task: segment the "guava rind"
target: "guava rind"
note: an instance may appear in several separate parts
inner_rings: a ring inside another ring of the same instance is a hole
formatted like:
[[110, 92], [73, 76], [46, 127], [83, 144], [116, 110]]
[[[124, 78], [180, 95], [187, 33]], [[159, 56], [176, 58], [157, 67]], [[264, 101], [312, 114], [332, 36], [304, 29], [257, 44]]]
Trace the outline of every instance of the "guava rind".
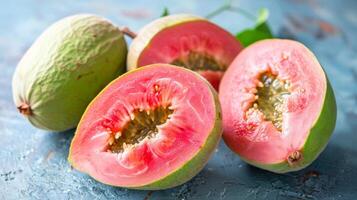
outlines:
[[127, 49], [123, 34], [112, 23], [105, 19], [94, 15], [86, 14], [81, 14], [64, 18], [51, 26], [40, 36], [26, 53], [17, 66], [13, 79], [13, 96], [16, 106], [26, 103], [31, 107], [32, 115], [27, 115], [28, 120], [36, 127], [47, 130], [56, 131], [62, 131], [73, 128], [77, 125], [82, 114], [88, 104], [106, 84], [125, 71], [125, 65]]
[[[198, 172], [202, 170], [218, 145], [221, 138], [223, 132], [222, 121], [222, 115], [221, 108], [218, 96], [216, 90], [205, 79], [195, 72], [184, 68], [179, 68], [182, 70], [186, 70], [196, 74], [198, 78], [203, 80], [207, 85], [210, 89], [212, 93], [212, 98], [214, 99], [216, 112], [215, 119], [215, 123], [210, 133], [209, 133], [205, 143], [201, 146], [199, 151], [189, 161], [185, 163], [176, 170], [170, 174], [160, 179], [145, 185], [140, 185], [132, 187], [125, 187], [130, 189], [145, 190], [161, 190], [171, 188], [182, 184], [186, 182], [195, 176]], [[77, 164], [74, 161], [71, 156], [73, 144], [78, 134], [76, 132], [72, 141], [69, 152], [68, 159], [69, 162], [75, 169]], [[143, 70], [145, 68], [136, 68], [121, 75], [118, 79], [128, 75], [129, 74]], [[97, 97], [104, 93], [115, 81], [115, 79], [105, 87], [97, 96]], [[87, 108], [82, 117], [83, 118], [96, 100], [96, 98], [94, 98]], [[116, 185], [112, 185], [108, 183], [102, 182], [105, 184], [117, 187]], [[81, 171], [88, 174], [85, 170], [81, 169]], [[150, 67], [158, 64], [151, 64], [153, 65], [147, 65]], [[82, 120], [81, 120], [78, 126], [80, 126]], [[98, 181], [101, 182], [101, 181], [92, 177], [93, 178]]]

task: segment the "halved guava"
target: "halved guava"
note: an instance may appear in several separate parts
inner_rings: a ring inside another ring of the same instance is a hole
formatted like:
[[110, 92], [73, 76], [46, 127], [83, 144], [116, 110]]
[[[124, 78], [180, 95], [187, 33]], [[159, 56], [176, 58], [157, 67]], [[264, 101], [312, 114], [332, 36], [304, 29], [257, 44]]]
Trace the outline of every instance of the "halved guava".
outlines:
[[239, 54], [228, 69], [221, 82], [219, 95], [222, 107], [224, 132], [223, 137], [226, 144], [244, 160], [253, 165], [273, 172], [282, 173], [302, 169], [315, 160], [325, 147], [335, 127], [336, 115], [336, 104], [332, 88], [322, 68], [312, 52], [307, 49], [304, 45], [296, 41], [276, 39], [271, 39], [258, 42], [248, 47]]
[[133, 41], [129, 49], [127, 64], [128, 71], [148, 64], [161, 63], [169, 63], [187, 68], [197, 72], [207, 79], [211, 83], [214, 88], [218, 89], [220, 80], [228, 66], [243, 47], [236, 39], [235, 37], [228, 32], [217, 25], [203, 18], [187, 14], [176, 14], [157, 19], [141, 29], [137, 36]]
[[75, 168], [90, 175], [95, 179], [108, 185], [139, 189], [163, 189], [173, 187], [183, 183], [190, 179], [202, 169], [219, 142], [223, 130], [221, 123], [221, 112], [217, 94], [210, 84], [199, 75], [187, 69], [166, 64], [154, 64], [127, 73], [121, 76], [108, 85], [91, 103], [88, 107], [80, 122], [72, 142], [68, 159]]

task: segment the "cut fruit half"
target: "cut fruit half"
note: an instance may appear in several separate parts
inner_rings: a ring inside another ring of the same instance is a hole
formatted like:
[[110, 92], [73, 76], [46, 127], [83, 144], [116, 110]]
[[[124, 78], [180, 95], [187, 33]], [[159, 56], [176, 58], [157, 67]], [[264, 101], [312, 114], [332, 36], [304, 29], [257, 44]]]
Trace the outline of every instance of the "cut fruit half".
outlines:
[[224, 132], [223, 137], [226, 144], [244, 160], [253, 165], [271, 171], [279, 173], [298, 170], [307, 166], [319, 155], [326, 145], [335, 127], [336, 115], [336, 104], [332, 88], [321, 66], [313, 54], [301, 43], [289, 40], [272, 39], [258, 42], [243, 50], [232, 63], [222, 80], [219, 94], [222, 107]]
[[142, 28], [137, 36], [133, 41], [129, 50], [127, 63], [128, 71], [148, 64], [161, 63], [169, 63], [187, 68], [197, 72], [207, 79], [211, 83], [214, 88], [218, 89], [220, 80], [227, 68], [237, 54], [241, 51], [242, 47], [235, 37], [217, 25], [205, 19], [196, 16], [185, 14], [177, 14], [161, 18], [154, 21]]
[[78, 170], [87, 173], [98, 181], [111, 185], [130, 188], [143, 189], [163, 189], [173, 187], [188, 181], [203, 168], [219, 141], [222, 132], [220, 107], [217, 94], [207, 81], [197, 74], [187, 69], [166, 64], [154, 64], [127, 73], [115, 80], [100, 93], [92, 102], [87, 109], [80, 122], [70, 148], [69, 161]]

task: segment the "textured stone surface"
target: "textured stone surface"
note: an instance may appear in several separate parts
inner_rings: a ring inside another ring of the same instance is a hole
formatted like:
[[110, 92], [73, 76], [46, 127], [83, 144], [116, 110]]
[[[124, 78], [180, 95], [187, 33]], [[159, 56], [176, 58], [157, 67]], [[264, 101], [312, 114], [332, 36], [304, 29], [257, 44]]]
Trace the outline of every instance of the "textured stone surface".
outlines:
[[[233, 3], [254, 13], [262, 6], [270, 8], [271, 14], [269, 21], [274, 33], [280, 37], [297, 39], [309, 47], [319, 59], [329, 77], [337, 98], [338, 110], [337, 126], [330, 142], [326, 149], [316, 161], [308, 168], [298, 172], [278, 175], [257, 169], [244, 163], [221, 143], [216, 153], [202, 172], [191, 181], [183, 185], [169, 190], [152, 192], [121, 189], [107, 186], [97, 182], [89, 177], [71, 169], [66, 159], [73, 131], [62, 133], [48, 133], [34, 128], [18, 114], [12, 102], [11, 91], [11, 78], [18, 61], [37, 36], [50, 24], [62, 17], [79, 12], [94, 13], [108, 18], [119, 25], [128, 25], [136, 30], [161, 14], [165, 5], [172, 13], [191, 12], [204, 16], [223, 3], [219, 1], [175, 1], [175, 5], [167, 1], [61, 1], [40, 1], [36, 0], [14, 1], [1, 2], [0, 11], [0, 162], [0, 199], [150, 199], [323, 199], [355, 199], [357, 195], [357, 144], [357, 86], [357, 39], [357, 1], [351, 0], [338, 1], [330, 0], [307, 0], [241, 1]], [[240, 15], [229, 11], [211, 19], [234, 33], [253, 23]]]

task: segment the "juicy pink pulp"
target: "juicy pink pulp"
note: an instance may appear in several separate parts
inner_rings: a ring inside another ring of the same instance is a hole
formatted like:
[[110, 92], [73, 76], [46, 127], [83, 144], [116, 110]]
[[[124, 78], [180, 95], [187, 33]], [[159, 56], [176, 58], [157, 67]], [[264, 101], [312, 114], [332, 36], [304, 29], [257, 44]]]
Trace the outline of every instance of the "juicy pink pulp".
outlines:
[[[264, 164], [278, 163], [286, 160], [293, 152], [301, 150], [306, 140], [310, 130], [318, 118], [324, 102], [324, 98], [326, 90], [326, 79], [321, 67], [310, 51], [300, 43], [288, 40], [272, 39], [274, 40], [265, 40], [254, 44], [242, 51], [233, 62], [227, 71], [221, 82], [219, 95], [222, 107], [224, 131], [223, 137], [227, 145], [233, 150], [246, 159], [252, 161]], [[260, 84], [258, 78], [263, 72], [269, 72], [276, 75], [278, 79], [290, 81], [289, 95], [284, 99], [282, 127], [281, 133], [270, 121], [266, 121], [262, 115], [247, 115], [247, 111], [252, 105], [255, 100], [257, 86]]]
[[[170, 63], [178, 58], [185, 57], [192, 51], [199, 53], [203, 53], [212, 57], [223, 66], [228, 67], [237, 54], [241, 51], [243, 47], [240, 44], [231, 34], [214, 24], [204, 20], [195, 21], [185, 22], [165, 29], [161, 31], [152, 38], [148, 46], [143, 51], [139, 57], [138, 61], [138, 66], [143, 66], [155, 63]], [[209, 81], [216, 90], [218, 89], [219, 83], [224, 73], [225, 69], [222, 71], [196, 71], [199, 73]]]
[[[130, 187], [146, 185], [162, 178], [178, 169], [196, 155], [205, 142], [213, 128], [216, 114], [214, 98], [208, 84], [199, 76], [185, 69], [164, 64], [158, 64], [142, 68], [124, 75], [114, 81], [100, 94], [95, 99], [90, 105], [82, 118], [71, 146], [70, 159], [76, 168], [89, 174], [99, 181], [112, 185]], [[115, 153], [108, 150], [110, 141], [115, 133], [122, 130], [125, 125], [131, 120], [134, 110], [151, 110], [159, 106], [168, 107], [174, 111], [165, 123], [157, 126], [158, 132], [154, 137], [144, 139], [137, 144], [130, 148], [126, 148], [123, 152]]]

